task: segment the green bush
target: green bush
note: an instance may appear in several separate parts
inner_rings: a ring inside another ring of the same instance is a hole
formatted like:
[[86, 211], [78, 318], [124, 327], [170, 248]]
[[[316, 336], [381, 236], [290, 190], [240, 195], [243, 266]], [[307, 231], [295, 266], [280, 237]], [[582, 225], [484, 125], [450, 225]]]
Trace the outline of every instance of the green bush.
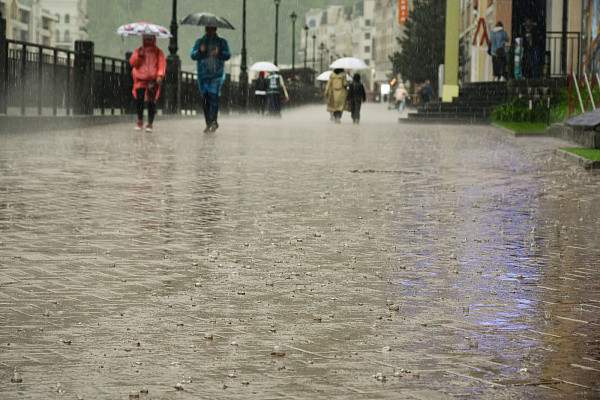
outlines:
[[515, 98], [509, 102], [496, 107], [492, 112], [491, 117], [494, 122], [546, 122], [547, 118], [547, 108], [542, 100], [537, 101], [532, 104], [532, 110], [529, 109], [529, 105], [527, 101], [521, 98]]

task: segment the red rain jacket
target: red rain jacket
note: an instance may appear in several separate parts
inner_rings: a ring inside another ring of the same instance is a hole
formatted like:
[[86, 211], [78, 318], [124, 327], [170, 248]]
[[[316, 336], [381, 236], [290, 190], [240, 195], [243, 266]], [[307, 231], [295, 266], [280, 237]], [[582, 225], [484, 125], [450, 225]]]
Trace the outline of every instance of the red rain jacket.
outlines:
[[[166, 60], [162, 50], [156, 46], [156, 37], [154, 37], [153, 44], [149, 47], [144, 45], [136, 49], [129, 60], [130, 64], [133, 68], [132, 74], [134, 79], [133, 95], [137, 100], [137, 90], [142, 88], [146, 89], [146, 99], [154, 103], [158, 99], [160, 92], [160, 84], [152, 88], [152, 83], [156, 84], [156, 78], [161, 76], [164, 80], [166, 68]], [[156, 92], [153, 99], [148, 99], [148, 92], [153, 92], [156, 87]], [[141, 57], [139, 53], [142, 48], [145, 54]], [[148, 85], [150, 83], [150, 89]]]

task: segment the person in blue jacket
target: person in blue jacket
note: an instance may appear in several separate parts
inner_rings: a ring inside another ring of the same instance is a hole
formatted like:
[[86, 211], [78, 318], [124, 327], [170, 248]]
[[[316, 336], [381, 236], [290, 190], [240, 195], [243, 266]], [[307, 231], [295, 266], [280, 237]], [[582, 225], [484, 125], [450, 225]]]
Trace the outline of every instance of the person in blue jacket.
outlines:
[[205, 27], [205, 35], [197, 39], [190, 53], [191, 59], [197, 61], [198, 84], [202, 96], [203, 108], [206, 124], [205, 133], [216, 131], [219, 125], [217, 121], [218, 115], [218, 105], [220, 89], [225, 77], [224, 62], [231, 58], [231, 53], [227, 40], [216, 35], [217, 27]]
[[507, 75], [506, 71], [507, 55], [508, 50], [506, 46], [506, 42], [509, 42], [509, 38], [503, 26], [502, 22], [497, 22], [496, 26], [493, 29], [491, 35], [490, 42], [494, 80], [497, 81], [506, 80]]

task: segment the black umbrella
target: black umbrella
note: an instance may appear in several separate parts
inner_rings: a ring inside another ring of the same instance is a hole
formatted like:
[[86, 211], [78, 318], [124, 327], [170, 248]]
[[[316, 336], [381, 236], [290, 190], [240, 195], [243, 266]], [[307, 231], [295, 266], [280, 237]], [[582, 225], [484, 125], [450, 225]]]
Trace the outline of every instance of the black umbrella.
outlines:
[[194, 13], [187, 16], [181, 20], [181, 24], [196, 25], [229, 29], [235, 29], [231, 23], [224, 18], [207, 12], [200, 12], [198, 13]]

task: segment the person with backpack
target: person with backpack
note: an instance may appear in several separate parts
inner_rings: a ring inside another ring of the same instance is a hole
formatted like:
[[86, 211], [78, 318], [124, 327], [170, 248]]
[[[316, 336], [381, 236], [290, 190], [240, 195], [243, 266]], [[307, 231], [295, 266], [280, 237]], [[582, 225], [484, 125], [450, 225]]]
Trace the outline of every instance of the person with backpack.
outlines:
[[265, 110], [266, 98], [267, 94], [266, 89], [267, 91], [267, 82], [264, 71], [260, 71], [258, 77], [255, 82], [255, 97], [257, 101], [258, 105], [258, 113], [264, 116]]
[[361, 78], [359, 73], [354, 73], [353, 80], [348, 89], [348, 97], [353, 123], [359, 124], [360, 118], [360, 114], [361, 106], [362, 102], [366, 101], [366, 93], [363, 85], [361, 82]]
[[503, 26], [502, 22], [498, 21], [491, 34], [490, 45], [490, 50], [492, 58], [492, 62], [494, 79], [496, 81], [506, 80], [507, 49], [506, 44], [509, 40], [509, 38]]
[[270, 115], [275, 116], [281, 116], [281, 97], [282, 91], [285, 96], [286, 100], [289, 101], [289, 96], [284, 83], [283, 77], [277, 71], [273, 71], [268, 75], [266, 79], [267, 83], [267, 87], [266, 91], [269, 103], [269, 111]]
[[341, 123], [341, 117], [346, 104], [347, 96], [347, 85], [346, 74], [343, 69], [335, 69], [330, 75], [324, 94], [327, 101], [327, 111], [333, 113], [333, 116], [335, 123]]

